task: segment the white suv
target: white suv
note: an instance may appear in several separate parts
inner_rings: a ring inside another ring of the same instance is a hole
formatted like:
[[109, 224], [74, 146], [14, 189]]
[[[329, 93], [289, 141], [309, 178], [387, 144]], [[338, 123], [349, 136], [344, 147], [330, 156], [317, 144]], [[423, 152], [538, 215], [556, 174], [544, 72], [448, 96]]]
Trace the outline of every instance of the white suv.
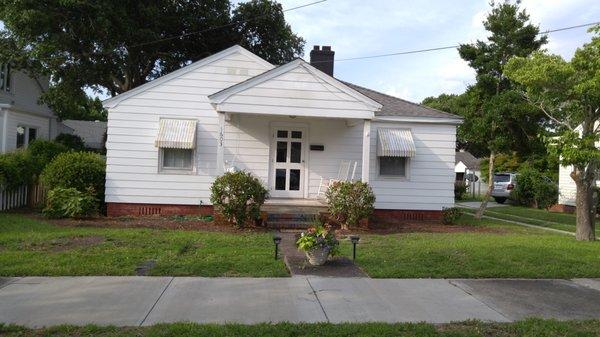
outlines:
[[493, 189], [491, 195], [497, 203], [501, 204], [505, 202], [510, 196], [511, 191], [515, 189], [516, 183], [516, 173], [495, 173], [493, 180]]

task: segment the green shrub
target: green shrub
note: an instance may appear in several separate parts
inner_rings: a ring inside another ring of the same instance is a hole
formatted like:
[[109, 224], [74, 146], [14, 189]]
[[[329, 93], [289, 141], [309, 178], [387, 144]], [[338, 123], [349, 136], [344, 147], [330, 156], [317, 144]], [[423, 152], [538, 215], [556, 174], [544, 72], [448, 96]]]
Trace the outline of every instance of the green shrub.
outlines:
[[85, 144], [81, 137], [77, 135], [70, 134], [64, 133], [62, 133], [56, 137], [55, 141], [65, 146], [70, 149], [77, 151], [82, 151], [86, 149]]
[[41, 180], [47, 189], [53, 189], [58, 187], [67, 188], [74, 188], [81, 192], [87, 191], [91, 187], [95, 192], [95, 197], [101, 201], [103, 201], [104, 194], [105, 176], [106, 167], [105, 162], [100, 155], [90, 152], [68, 152], [60, 154], [49, 164], [46, 167], [42, 173]]
[[357, 181], [353, 182], [336, 182], [327, 190], [326, 195], [328, 203], [328, 211], [341, 225], [343, 229], [348, 229], [349, 226], [357, 225], [360, 220], [367, 218], [373, 213], [374, 208], [375, 196], [371, 188], [367, 183]]
[[227, 221], [239, 227], [245, 226], [248, 220], [260, 218], [260, 208], [268, 197], [268, 192], [259, 179], [255, 177], [250, 173], [243, 171], [237, 172], [228, 172], [217, 178], [211, 187], [211, 201], [217, 212], [224, 216]]
[[449, 208], [444, 208], [442, 211], [442, 223], [448, 225], [452, 225], [456, 223], [456, 221], [465, 213], [459, 208], [455, 207], [451, 207]]
[[81, 192], [74, 188], [66, 188], [58, 187], [49, 191], [46, 200], [46, 206], [43, 210], [43, 214], [48, 217], [54, 218], [75, 217], [73, 218], [87, 217], [97, 213], [99, 201], [95, 196], [95, 192], [91, 187], [87, 191]]
[[538, 171], [530, 167], [525, 167], [520, 170], [516, 178], [516, 184], [515, 188], [511, 193], [511, 198], [521, 205], [537, 208], [548, 208], [557, 202], [558, 194], [558, 186]]
[[467, 191], [467, 186], [465, 182], [463, 181], [455, 181], [454, 186], [454, 195], [456, 200], [462, 200], [465, 195]]
[[57, 156], [62, 153], [69, 151], [69, 148], [57, 142], [38, 139], [28, 145], [27, 151], [28, 151], [30, 155], [34, 165], [35, 174], [39, 175], [48, 164]]
[[33, 160], [27, 151], [21, 150], [15, 151], [0, 155], [0, 185], [6, 189], [11, 190], [23, 185], [33, 183], [35, 176], [35, 172]]

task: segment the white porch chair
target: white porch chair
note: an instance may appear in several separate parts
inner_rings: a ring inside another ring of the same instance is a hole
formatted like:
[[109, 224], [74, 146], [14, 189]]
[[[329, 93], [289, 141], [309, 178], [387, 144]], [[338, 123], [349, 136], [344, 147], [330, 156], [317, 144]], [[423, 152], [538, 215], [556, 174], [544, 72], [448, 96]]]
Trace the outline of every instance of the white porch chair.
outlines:
[[338, 173], [337, 178], [324, 179], [321, 176], [317, 194], [317, 198], [323, 197], [328, 188], [335, 182], [343, 182], [350, 181], [354, 180], [357, 165], [357, 161], [341, 160], [340, 165]]

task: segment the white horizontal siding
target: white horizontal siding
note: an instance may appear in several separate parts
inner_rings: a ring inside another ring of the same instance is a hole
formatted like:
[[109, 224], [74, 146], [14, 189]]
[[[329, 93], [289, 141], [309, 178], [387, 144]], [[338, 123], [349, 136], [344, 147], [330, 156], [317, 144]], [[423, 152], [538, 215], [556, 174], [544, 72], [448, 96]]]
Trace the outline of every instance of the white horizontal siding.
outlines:
[[[109, 110], [108, 122], [106, 202], [142, 203], [191, 204], [209, 203], [210, 187], [215, 177], [217, 168], [216, 162], [218, 123], [217, 114], [209, 103], [207, 96], [263, 72], [269, 69], [263, 64], [239, 52], [199, 68], [180, 77], [172, 79], [137, 95], [124, 100]], [[158, 173], [158, 149], [153, 145], [158, 129], [158, 122], [161, 117], [170, 118], [197, 118], [196, 170], [195, 174], [185, 174], [179, 175]]]
[[6, 152], [16, 149], [16, 141], [17, 135], [16, 131], [18, 126], [23, 126], [35, 128], [37, 129], [37, 139], [49, 139], [50, 119], [49, 117], [45, 117], [7, 109], [8, 113], [6, 141]]
[[[454, 204], [453, 184], [454, 180], [455, 138], [455, 125], [445, 125], [409, 123], [371, 123], [371, 146], [370, 183], [376, 196], [376, 202], [375, 207], [379, 209], [432, 210], [439, 210]], [[379, 167], [376, 152], [378, 128], [406, 128], [411, 129], [416, 149], [416, 155], [408, 161], [408, 178], [404, 179], [385, 177], [380, 177], [378, 171]]]
[[558, 203], [560, 204], [574, 206], [576, 205], [576, 187], [575, 183], [569, 174], [573, 171], [573, 166], [562, 166], [562, 164], [559, 168], [559, 194]]

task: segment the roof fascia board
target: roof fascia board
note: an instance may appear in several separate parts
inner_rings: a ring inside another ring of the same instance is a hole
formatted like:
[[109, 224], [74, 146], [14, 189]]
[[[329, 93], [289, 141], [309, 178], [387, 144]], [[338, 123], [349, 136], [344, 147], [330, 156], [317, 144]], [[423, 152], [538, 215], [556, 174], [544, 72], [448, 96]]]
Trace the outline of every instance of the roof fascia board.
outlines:
[[450, 118], [428, 117], [413, 117], [391, 116], [375, 116], [372, 122], [391, 122], [389, 123], [397, 122], [420, 123], [442, 124], [446, 124], [459, 125], [463, 123], [463, 119], [457, 118]]
[[238, 45], [235, 45], [222, 51], [209, 56], [156, 79], [121, 94], [107, 99], [102, 102], [105, 108], [111, 108], [115, 107], [124, 100], [144, 92], [161, 84], [170, 80], [174, 79], [194, 70], [219, 60], [225, 57], [233, 54], [237, 52], [253, 59], [263, 66], [268, 70], [272, 69], [274, 66], [265, 60]]

